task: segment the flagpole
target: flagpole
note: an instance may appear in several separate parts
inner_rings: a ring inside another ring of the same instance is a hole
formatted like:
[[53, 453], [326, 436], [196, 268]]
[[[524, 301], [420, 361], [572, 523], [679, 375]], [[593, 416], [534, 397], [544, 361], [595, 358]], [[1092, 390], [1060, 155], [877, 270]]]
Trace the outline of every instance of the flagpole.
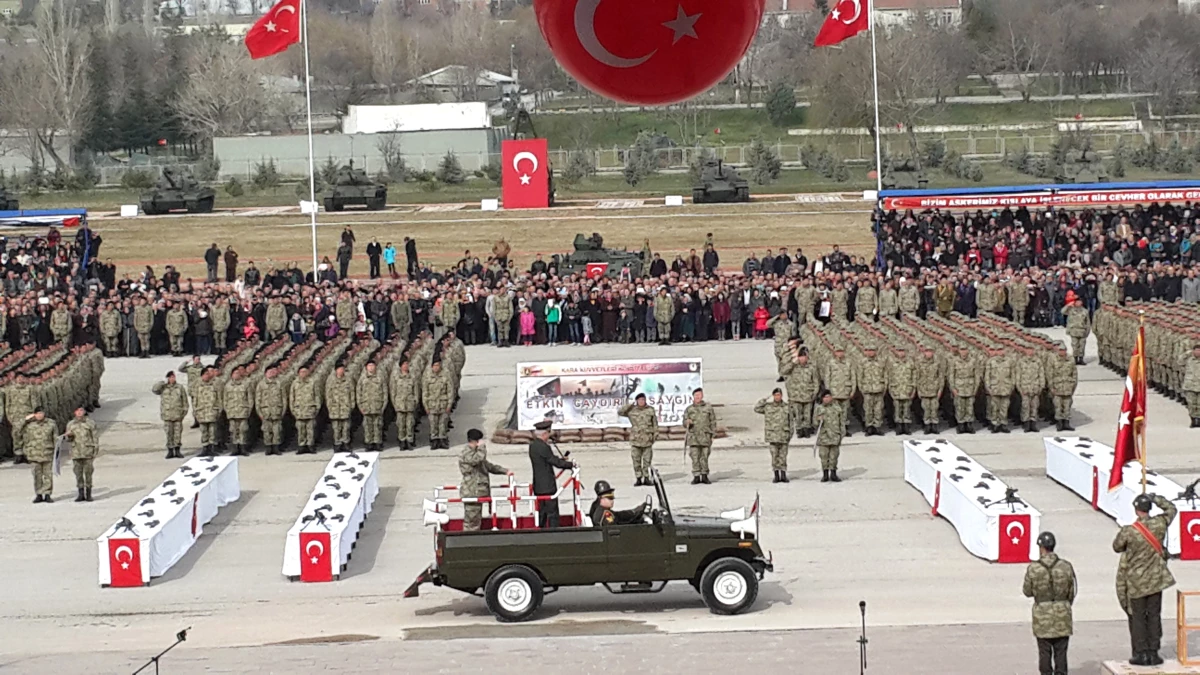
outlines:
[[[1138, 424], [1137, 432], [1140, 439], [1140, 449], [1142, 481], [1142, 495], [1147, 493], [1147, 455], [1145, 429], [1145, 409], [1143, 409], [1143, 417]], [[1139, 339], [1141, 343], [1138, 355], [1139, 381], [1144, 383], [1146, 379], [1144, 328], [1144, 310], [1139, 310]], [[1143, 406], [1147, 402], [1144, 398]]]
[[876, 27], [874, 17], [874, 0], [868, 0], [868, 15], [872, 54], [872, 71], [874, 103], [875, 154], [877, 194], [882, 191], [881, 140], [881, 134], [879, 110], [879, 91], [877, 65]]
[[304, 65], [307, 123], [307, 137], [309, 161], [310, 195], [309, 199], [312, 255], [312, 268], [313, 282], [317, 284], [318, 270], [317, 224], [317, 206], [315, 196], [315, 163], [313, 141], [310, 63], [308, 42], [307, 17], [308, 12], [306, 0], [300, 0], [301, 9], [302, 37], [304, 56]]

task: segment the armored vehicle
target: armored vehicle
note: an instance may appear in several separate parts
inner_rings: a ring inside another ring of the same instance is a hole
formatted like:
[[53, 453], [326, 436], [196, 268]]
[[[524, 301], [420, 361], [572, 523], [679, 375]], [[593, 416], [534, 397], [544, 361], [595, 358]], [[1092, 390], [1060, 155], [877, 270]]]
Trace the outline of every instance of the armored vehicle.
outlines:
[[0, 211], [14, 211], [19, 210], [19, 204], [15, 192], [7, 191], [5, 187], [0, 186]]
[[625, 249], [608, 249], [603, 247], [603, 237], [597, 232], [586, 238], [581, 232], [574, 237], [574, 252], [562, 255], [556, 254], [551, 257], [558, 267], [560, 274], [587, 273], [589, 263], [603, 263], [607, 265], [605, 276], [616, 278], [620, 276], [623, 269], [628, 268], [632, 278], [640, 277], [644, 266], [648, 261], [643, 260], [642, 251], [629, 251]]
[[887, 189], [925, 189], [928, 185], [928, 180], [925, 173], [916, 167], [911, 160], [905, 159], [895, 164], [889, 163], [882, 178], [882, 188]]
[[[706, 606], [715, 614], [730, 615], [746, 612], [755, 602], [760, 581], [773, 567], [772, 558], [763, 551], [758, 538], [759, 504], [714, 516], [694, 516], [673, 512], [657, 469], [650, 472], [655, 495], [647, 495], [641, 521], [631, 524], [591, 523], [580, 502], [578, 468], [567, 478], [560, 493], [574, 487], [574, 507], [557, 528], [539, 529], [533, 500], [559, 498], [519, 497], [522, 487], [510, 482], [508, 495], [490, 498], [491, 505], [511, 512], [483, 519], [481, 530], [462, 532], [462, 519], [452, 519], [446, 508], [458, 499], [426, 500], [424, 521], [435, 528], [435, 560], [405, 592], [405, 597], [417, 597], [421, 584], [430, 583], [483, 597], [490, 612], [502, 623], [529, 620], [542, 604], [544, 595], [563, 587], [601, 585], [611, 593], [657, 593], [672, 581], [686, 581], [699, 592]], [[528, 504], [529, 516], [519, 516], [517, 512], [520, 504]]]
[[1086, 150], [1073, 150], [1068, 152], [1064, 161], [1056, 167], [1055, 183], [1064, 183], [1089, 184], [1108, 182], [1107, 171], [1101, 158], [1085, 149]]
[[332, 182], [319, 196], [327, 212], [340, 211], [347, 205], [364, 206], [369, 210], [380, 210], [385, 207], [387, 195], [387, 186], [369, 179], [364, 170], [354, 168], [352, 159], [348, 165], [341, 167], [335, 174]]
[[693, 204], [711, 203], [750, 202], [749, 182], [740, 177], [736, 170], [726, 165], [720, 159], [709, 159], [703, 164], [698, 182], [693, 187]]
[[207, 213], [213, 210], [215, 191], [211, 188], [200, 185], [193, 177], [187, 174], [178, 174], [170, 168], [163, 168], [162, 174], [155, 187], [141, 195], [140, 202], [141, 211], [147, 215], [165, 214], [172, 211], [185, 210], [189, 213]]

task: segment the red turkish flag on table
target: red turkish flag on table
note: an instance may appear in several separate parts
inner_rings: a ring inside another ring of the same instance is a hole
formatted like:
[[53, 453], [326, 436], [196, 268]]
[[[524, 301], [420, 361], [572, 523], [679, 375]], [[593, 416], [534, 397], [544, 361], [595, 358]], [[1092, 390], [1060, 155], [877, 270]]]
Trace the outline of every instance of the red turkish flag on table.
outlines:
[[1180, 510], [1177, 520], [1179, 528], [1180, 548], [1180, 560], [1200, 560], [1200, 511], [1188, 511]]
[[264, 58], [284, 51], [292, 44], [299, 43], [301, 39], [300, 14], [300, 0], [281, 0], [258, 20], [245, 35], [245, 43], [252, 59]]
[[814, 41], [814, 46], [819, 47], [836, 45], [851, 37], [869, 29], [869, 25], [871, 11], [870, 0], [840, 0], [833, 8], [823, 23]]
[[504, 209], [535, 208], [547, 208], [549, 204], [549, 189], [548, 144], [545, 138], [523, 140], [506, 140], [502, 142], [502, 198]]
[[1114, 458], [1108, 487], [1111, 492], [1122, 484], [1124, 466], [1129, 462], [1142, 459], [1138, 439], [1145, 422], [1146, 402], [1146, 379], [1145, 372], [1144, 327], [1139, 327], [1131, 358], [1120, 409], [1116, 441], [1114, 445]]
[[114, 587], [134, 587], [143, 585], [142, 572], [140, 558], [140, 540], [136, 538], [109, 538], [108, 543], [109, 553], [110, 581], [109, 586]]
[[1030, 551], [1031, 523], [1029, 514], [1006, 514], [999, 517], [998, 563], [1021, 563], [1030, 562]]
[[333, 567], [331, 560], [330, 532], [325, 531], [316, 532], [301, 532], [299, 538], [301, 570], [300, 579], [305, 582], [327, 582], [333, 580]]

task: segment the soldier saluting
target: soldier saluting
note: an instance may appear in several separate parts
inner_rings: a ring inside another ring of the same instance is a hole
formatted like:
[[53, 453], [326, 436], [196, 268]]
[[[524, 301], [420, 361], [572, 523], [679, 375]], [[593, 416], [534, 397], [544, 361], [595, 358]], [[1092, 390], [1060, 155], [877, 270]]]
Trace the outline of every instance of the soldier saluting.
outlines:
[[[1131, 665], [1159, 665], [1164, 662], [1158, 653], [1161, 645], [1162, 629], [1161, 613], [1162, 605], [1162, 591], [1174, 585], [1175, 581], [1168, 568], [1164, 546], [1168, 525], [1176, 518], [1177, 508], [1163, 496], [1142, 494], [1133, 499], [1136, 521], [1121, 528], [1113, 542], [1113, 550], [1121, 554], [1116, 579], [1117, 596], [1122, 608], [1129, 617], [1129, 626], [1132, 648]], [[1153, 517], [1149, 515], [1152, 505], [1160, 508], [1162, 513]]]
[[[499, 465], [491, 463], [487, 458], [486, 448], [481, 442], [484, 433], [474, 428], [467, 431], [467, 443], [460, 453], [459, 468], [462, 478], [459, 494], [463, 497], [490, 497], [490, 487], [489, 474], [513, 476], [513, 472]], [[478, 531], [481, 526], [482, 504], [476, 503], [465, 503], [464, 510], [463, 531]]]
[[1077, 592], [1076, 577], [1072, 565], [1055, 554], [1056, 540], [1052, 532], [1043, 532], [1038, 536], [1039, 560], [1028, 565], [1023, 584], [1023, 595], [1035, 599], [1032, 611], [1032, 630], [1037, 641], [1039, 656], [1039, 672], [1043, 675], [1066, 675], [1068, 671], [1067, 654], [1070, 636], [1073, 632], [1072, 604]]
[[651, 485], [649, 478], [653, 456], [653, 446], [658, 430], [657, 410], [647, 405], [646, 395], [640, 392], [635, 398], [635, 404], [626, 403], [618, 411], [618, 415], [629, 419], [632, 427], [630, 432], [631, 454], [635, 479], [635, 486]]

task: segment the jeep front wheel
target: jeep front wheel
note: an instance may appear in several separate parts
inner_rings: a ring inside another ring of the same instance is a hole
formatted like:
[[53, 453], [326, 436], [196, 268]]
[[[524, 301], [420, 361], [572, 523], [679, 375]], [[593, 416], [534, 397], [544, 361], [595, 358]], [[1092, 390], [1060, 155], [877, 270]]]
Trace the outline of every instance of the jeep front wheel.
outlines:
[[758, 580], [754, 570], [747, 562], [738, 558], [726, 557], [714, 561], [704, 570], [700, 580], [700, 591], [705, 603], [712, 613], [724, 615], [739, 614], [754, 604], [758, 591]]
[[484, 587], [486, 604], [490, 612], [501, 622], [519, 622], [529, 619], [540, 606], [543, 600], [544, 592], [542, 581], [534, 571], [523, 565], [508, 565], [497, 570], [489, 577]]

